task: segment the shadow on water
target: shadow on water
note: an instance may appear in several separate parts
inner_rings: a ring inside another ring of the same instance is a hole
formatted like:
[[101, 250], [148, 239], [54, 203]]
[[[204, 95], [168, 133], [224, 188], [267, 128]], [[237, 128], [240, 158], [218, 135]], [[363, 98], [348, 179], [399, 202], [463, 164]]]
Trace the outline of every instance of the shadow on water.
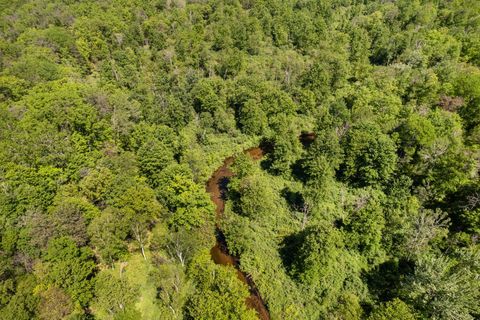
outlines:
[[227, 187], [230, 180], [228, 177], [222, 177], [218, 182], [218, 186], [220, 189], [220, 194], [221, 200], [225, 202], [227, 199], [228, 201], [228, 189]]

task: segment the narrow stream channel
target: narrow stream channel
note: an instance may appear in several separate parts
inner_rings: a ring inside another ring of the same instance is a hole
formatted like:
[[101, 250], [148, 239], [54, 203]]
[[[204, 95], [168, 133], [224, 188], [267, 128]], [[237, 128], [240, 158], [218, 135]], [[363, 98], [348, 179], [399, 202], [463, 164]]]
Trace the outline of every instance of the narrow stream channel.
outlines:
[[[269, 312], [252, 278], [246, 273], [240, 270], [240, 263], [239, 258], [233, 256], [229, 253], [226, 240], [218, 222], [223, 216], [225, 205], [225, 193], [229, 178], [233, 176], [233, 172], [229, 169], [234, 160], [233, 156], [225, 159], [223, 165], [214, 172], [207, 183], [206, 189], [216, 206], [216, 217], [217, 221], [216, 228], [216, 233], [217, 243], [211, 250], [211, 257], [215, 263], [223, 265], [233, 265], [237, 271], [238, 278], [248, 286], [250, 294], [246, 301], [247, 306], [256, 310], [257, 314], [261, 320], [270, 320]], [[245, 151], [252, 159], [256, 160], [260, 159], [264, 156], [265, 152], [264, 148], [260, 147], [255, 147]]]
[[[218, 168], [207, 182], [206, 189], [216, 206], [216, 235], [217, 243], [211, 250], [211, 256], [213, 261], [217, 264], [234, 266], [237, 272], [238, 278], [248, 286], [250, 294], [246, 301], [247, 307], [251, 308], [256, 310], [258, 317], [262, 320], [270, 320], [270, 315], [267, 307], [259, 291], [251, 277], [240, 269], [240, 259], [230, 254], [227, 245], [226, 239], [220, 227], [219, 221], [223, 218], [227, 187], [229, 178], [233, 176], [230, 166], [235, 161], [233, 156], [225, 159], [223, 165]], [[268, 152], [272, 151], [272, 145], [268, 144], [262, 144], [259, 146], [245, 150], [244, 153], [248, 155], [254, 160], [259, 160]], [[302, 133], [299, 138], [303, 145], [307, 146], [314, 141], [316, 137], [314, 133]]]

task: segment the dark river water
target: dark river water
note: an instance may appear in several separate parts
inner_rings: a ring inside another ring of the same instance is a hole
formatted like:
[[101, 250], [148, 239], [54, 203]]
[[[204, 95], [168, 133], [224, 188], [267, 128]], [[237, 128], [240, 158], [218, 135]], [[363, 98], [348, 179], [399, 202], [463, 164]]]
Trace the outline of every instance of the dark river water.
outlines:
[[[225, 206], [225, 195], [229, 178], [234, 175], [229, 166], [234, 162], [234, 157], [227, 157], [224, 161], [223, 165], [218, 168], [207, 182], [206, 189], [216, 206], [216, 218], [217, 222], [216, 229], [216, 235], [217, 243], [211, 250], [211, 257], [216, 264], [227, 265], [233, 266], [237, 272], [238, 278], [248, 286], [250, 295], [246, 300], [247, 307], [251, 308], [256, 310], [258, 317], [262, 320], [269, 320], [270, 317], [268, 309], [259, 291], [251, 277], [240, 269], [240, 262], [239, 258], [232, 255], [229, 252], [226, 240], [218, 222], [223, 218]], [[243, 151], [254, 160], [259, 160], [268, 152], [272, 150], [273, 146], [269, 144], [261, 144], [260, 146], [248, 149]], [[314, 141], [316, 137], [314, 133], [302, 133], [299, 138], [303, 145], [307, 146]]]
[[[255, 309], [260, 319], [265, 320], [270, 319], [268, 310], [252, 278], [246, 273], [240, 270], [239, 258], [231, 255], [228, 250], [227, 243], [219, 224], [217, 222], [216, 231], [217, 244], [211, 250], [211, 257], [215, 263], [223, 265], [232, 265], [237, 271], [238, 278], [248, 286], [250, 294], [246, 301], [247, 307]], [[234, 160], [233, 156], [225, 159], [223, 165], [214, 172], [207, 183], [206, 189], [216, 206], [216, 217], [218, 222], [223, 216], [225, 205], [225, 193], [229, 178], [233, 176], [230, 166]], [[262, 158], [265, 153], [264, 148], [260, 147], [255, 147], [245, 151], [252, 159], [257, 160]]]

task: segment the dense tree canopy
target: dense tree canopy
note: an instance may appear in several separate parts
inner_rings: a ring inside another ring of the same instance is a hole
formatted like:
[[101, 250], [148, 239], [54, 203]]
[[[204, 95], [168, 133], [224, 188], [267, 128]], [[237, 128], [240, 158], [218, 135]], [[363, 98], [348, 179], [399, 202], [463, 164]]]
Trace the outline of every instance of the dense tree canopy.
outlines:
[[[255, 296], [271, 319], [478, 319], [480, 315], [480, 260], [478, 239], [480, 235], [480, 0], [155, 0], [92, 0], [78, 1], [14, 0], [0, 2], [0, 319], [266, 319], [252, 300]], [[215, 172], [220, 192], [207, 182]]]

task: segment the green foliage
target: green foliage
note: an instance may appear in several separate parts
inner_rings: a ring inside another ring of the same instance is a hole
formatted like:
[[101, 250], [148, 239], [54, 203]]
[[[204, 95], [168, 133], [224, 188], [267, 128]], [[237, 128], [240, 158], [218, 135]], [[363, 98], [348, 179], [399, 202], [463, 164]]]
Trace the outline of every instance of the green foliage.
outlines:
[[274, 150], [271, 156], [272, 165], [271, 166], [271, 171], [278, 173], [289, 174], [292, 166], [298, 159], [300, 154], [302, 153], [302, 149], [301, 144], [298, 138], [298, 133], [295, 124], [286, 117], [280, 117], [280, 116], [275, 119], [275, 123], [271, 125], [274, 129], [275, 135], [273, 138]]
[[188, 229], [192, 228], [199, 227], [212, 220], [214, 209], [208, 196], [202, 188], [192, 180], [191, 175], [187, 168], [177, 165], [173, 165], [165, 169], [159, 178], [161, 188], [157, 188], [157, 193], [162, 202], [167, 206], [171, 213], [168, 220], [173, 229], [184, 227]]
[[480, 97], [480, 92], [479, 88], [480, 80], [480, 71], [476, 68], [469, 68], [466, 70], [461, 70], [456, 78], [454, 83], [455, 89], [455, 93], [462, 97], [465, 101], [465, 102], [459, 111], [460, 114], [465, 121], [467, 129], [470, 129], [478, 125], [479, 121], [477, 112], [478, 110], [478, 104]]
[[41, 301], [38, 307], [38, 314], [40, 319], [56, 319], [60, 320], [71, 315], [73, 310], [73, 305], [70, 297], [62, 290], [58, 288], [54, 287], [50, 287], [45, 291], [41, 293]]
[[159, 266], [152, 272], [150, 280], [154, 284], [156, 289], [159, 293], [156, 302], [159, 306], [162, 316], [171, 319], [175, 319], [179, 313], [183, 312], [188, 295], [191, 291], [191, 282], [188, 281], [185, 274], [182, 269], [177, 268], [177, 265], [173, 264], [164, 264]]
[[413, 177], [416, 182], [426, 186], [431, 196], [441, 199], [446, 193], [455, 191], [460, 186], [466, 182], [471, 171], [472, 163], [463, 147], [463, 143], [461, 135], [462, 130], [458, 115], [441, 110], [436, 110], [429, 113], [427, 117], [413, 113], [409, 116], [400, 132], [400, 139], [403, 139], [402, 145], [403, 157], [400, 162], [403, 164], [409, 175]]
[[24, 94], [25, 94], [26, 84], [22, 79], [17, 78], [13, 76], [0, 76], [0, 88], [1, 96], [0, 100], [4, 100], [8, 99], [17, 100]]
[[132, 317], [136, 312], [134, 304], [137, 293], [134, 289], [130, 287], [126, 280], [120, 273], [120, 277], [108, 271], [103, 271], [96, 276], [95, 283], [95, 304], [106, 314], [108, 314], [115, 319]]
[[12, 295], [10, 295], [8, 301], [3, 302], [0, 311], [0, 315], [3, 319], [12, 320], [16, 319], [25, 320], [32, 319], [34, 316], [36, 311], [36, 307], [38, 303], [38, 298], [33, 294], [36, 283], [34, 276], [30, 275], [20, 278], [18, 278]]
[[395, 170], [397, 158], [395, 145], [391, 139], [380, 131], [377, 127], [368, 125], [352, 128], [347, 134], [346, 139], [345, 158], [343, 174], [347, 179], [355, 185], [375, 185], [385, 183], [391, 176]]
[[240, 181], [233, 181], [232, 186], [232, 190], [238, 192], [239, 199], [238, 200], [238, 208], [243, 216], [259, 219], [260, 218], [268, 217], [272, 211], [280, 211], [279, 202], [281, 201], [273, 188], [269, 185], [269, 181], [264, 177], [251, 174]]
[[[354, 256], [349, 254], [345, 249], [344, 238], [340, 231], [328, 225], [315, 225], [304, 230], [297, 236], [291, 240], [293, 242], [287, 246], [284, 252], [296, 252], [290, 258], [290, 273], [305, 287], [305, 291], [310, 299], [320, 299], [319, 310], [309, 310], [316, 314], [325, 312], [327, 308], [337, 303], [340, 297], [345, 283], [349, 282], [348, 278], [355, 277], [356, 269]], [[345, 310], [338, 312], [350, 312]]]
[[[240, 270], [256, 287], [272, 319], [478, 319], [478, 245], [480, 198], [478, 167], [480, 139], [480, 4], [476, 0], [436, 1], [263, 0], [159, 1], [134, 0], [74, 1], [23, 0], [0, 3], [0, 301], [0, 319], [206, 319], [255, 318], [247, 288], [238, 278]], [[213, 264], [207, 253], [216, 240], [233, 256], [225, 257], [235, 268]], [[205, 185], [214, 171], [218, 180], [220, 193], [205, 193]], [[225, 201], [216, 211], [211, 199]]]
[[103, 211], [101, 215], [92, 220], [92, 221], [88, 228], [88, 232], [92, 245], [97, 249], [100, 256], [105, 263], [110, 263], [122, 257], [127, 251], [127, 245], [124, 241], [127, 237], [129, 233], [129, 226], [123, 218], [122, 213], [119, 209], [109, 207]]
[[[295, 261], [292, 267], [292, 273], [304, 283], [311, 284], [323, 281], [334, 281], [334, 277], [329, 276], [338, 270], [338, 262], [340, 250], [343, 246], [343, 241], [341, 233], [334, 229], [324, 226], [317, 226], [312, 229], [306, 231], [301, 241], [299, 241], [300, 247], [297, 252], [298, 256]], [[322, 285], [321, 288], [328, 288]]]
[[384, 253], [382, 246], [382, 238], [385, 225], [385, 218], [382, 211], [382, 203], [384, 200], [384, 196], [381, 192], [375, 191], [363, 190], [359, 189], [349, 209], [349, 213], [343, 222], [346, 235], [346, 246], [357, 251], [368, 261], [368, 265], [373, 266], [383, 260]]
[[244, 302], [249, 294], [246, 285], [240, 282], [234, 269], [230, 267], [217, 266], [212, 262], [208, 253], [204, 251], [192, 261], [190, 274], [195, 281], [196, 285], [194, 293], [190, 296], [186, 306], [187, 319], [229, 319], [233, 318], [242, 319], [256, 319], [255, 312], [247, 309]]
[[55, 233], [60, 236], [68, 236], [78, 244], [76, 245], [85, 245], [88, 238], [86, 228], [87, 223], [100, 214], [99, 210], [93, 205], [83, 198], [71, 197], [61, 197], [61, 196], [54, 200], [54, 205], [50, 209], [50, 222], [55, 230]]
[[404, 295], [407, 299], [411, 300], [416, 308], [422, 311], [427, 317], [447, 319], [474, 319], [473, 315], [478, 314], [479, 310], [478, 302], [480, 289], [476, 280], [478, 270], [475, 266], [478, 262], [478, 253], [469, 257], [473, 261], [457, 261], [444, 256], [439, 256], [427, 255], [419, 258], [415, 268], [415, 274], [406, 287]]
[[415, 315], [409, 306], [404, 302], [397, 298], [393, 300], [384, 303], [374, 310], [368, 318], [370, 320], [390, 320], [399, 319], [412, 320], [416, 319]]
[[336, 307], [332, 313], [331, 311], [331, 316], [335, 319], [352, 319], [350, 320], [358, 319], [362, 317], [363, 310], [359, 302], [359, 298], [355, 295], [351, 293], [347, 292], [341, 296]]
[[61, 69], [55, 60], [56, 60], [55, 56], [52, 51], [46, 48], [37, 47], [31, 46], [33, 47], [27, 47], [19, 59], [13, 63], [7, 72], [11, 75], [16, 76], [30, 83], [39, 83], [45, 81], [56, 80], [60, 78], [62, 73]]
[[84, 247], [78, 248], [70, 238], [64, 237], [51, 240], [43, 258], [43, 264], [39, 266], [40, 277], [42, 277], [45, 285], [54, 285], [65, 290], [74, 300], [84, 307], [92, 297], [92, 287], [91, 278], [95, 268], [95, 264], [93, 260], [93, 252], [88, 248]]
[[172, 150], [165, 144], [157, 140], [149, 140], [142, 145], [137, 152], [139, 160], [143, 174], [151, 180], [151, 184], [156, 187], [156, 179], [161, 171], [170, 164], [174, 162]]
[[316, 133], [315, 141], [309, 147], [306, 155], [303, 159], [302, 166], [310, 184], [322, 183], [326, 179], [332, 177], [343, 161], [343, 154], [338, 137], [332, 132], [326, 130], [322, 130]]

